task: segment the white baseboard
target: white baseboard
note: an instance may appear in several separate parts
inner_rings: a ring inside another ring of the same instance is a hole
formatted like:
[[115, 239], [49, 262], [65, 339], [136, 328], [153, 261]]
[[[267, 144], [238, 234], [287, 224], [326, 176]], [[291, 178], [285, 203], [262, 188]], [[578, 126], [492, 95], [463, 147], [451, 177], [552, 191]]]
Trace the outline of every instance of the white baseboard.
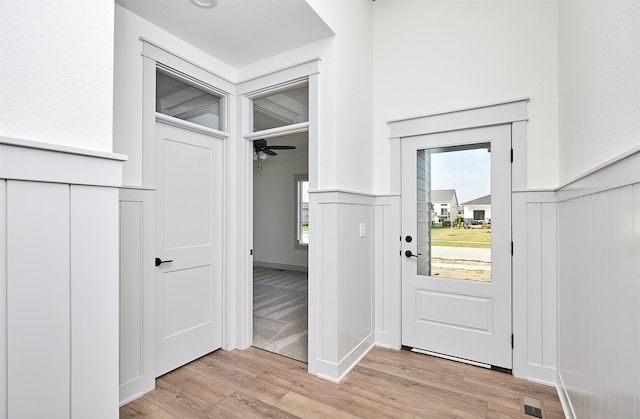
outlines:
[[572, 405], [570, 400], [560, 373], [558, 375], [558, 382], [556, 386], [557, 391], [566, 419], [575, 419], [576, 417], [575, 412]]
[[401, 349], [401, 345], [396, 340], [396, 336], [388, 332], [381, 331], [377, 330], [375, 333], [375, 346], [382, 347], [382, 348], [398, 350]]
[[338, 363], [334, 363], [319, 359], [317, 362], [318, 367], [318, 371], [316, 375], [320, 378], [336, 383], [340, 383], [345, 379], [347, 375], [366, 355], [375, 345], [371, 341], [371, 335], [370, 335], [359, 344], [345, 357]]
[[308, 272], [308, 266], [293, 265], [277, 263], [268, 262], [254, 261], [253, 265], [256, 267], [262, 267], [281, 270], [285, 270], [301, 272]]

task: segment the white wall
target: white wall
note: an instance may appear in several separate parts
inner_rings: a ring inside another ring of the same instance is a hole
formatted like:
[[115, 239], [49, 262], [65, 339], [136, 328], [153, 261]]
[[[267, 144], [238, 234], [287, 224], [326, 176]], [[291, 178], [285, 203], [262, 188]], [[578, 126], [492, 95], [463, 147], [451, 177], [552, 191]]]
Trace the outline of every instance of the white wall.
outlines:
[[54, 2], [0, 1], [0, 179], [4, 219], [0, 223], [12, 227], [3, 231], [0, 248], [5, 250], [1, 288], [7, 291], [0, 300], [0, 311], [6, 314], [1, 327], [4, 359], [0, 366], [0, 417], [115, 417], [118, 409], [118, 224], [117, 188], [122, 184], [122, 156], [113, 155], [113, 110], [114, 0], [62, 0]]
[[321, 189], [340, 189], [364, 192], [372, 192], [371, 175], [373, 171], [371, 142], [372, 130], [371, 114], [373, 97], [372, 90], [372, 5], [370, 0], [329, 1], [325, 0], [309, 0], [308, 2], [337, 35], [333, 37], [238, 69], [238, 79], [243, 80], [310, 59], [321, 58], [319, 105], [318, 175], [317, 187]]
[[[640, 140], [640, 5], [637, 1], [587, 2], [559, 0], [559, 30], [560, 181], [564, 182], [581, 177], [559, 190], [558, 240], [558, 382], [563, 400], [574, 417], [637, 417], [640, 410], [640, 313], [640, 287], [638, 267], [640, 196], [639, 175], [640, 159], [637, 152]], [[630, 156], [611, 165], [610, 160], [624, 154]], [[604, 163], [604, 167], [582, 178], [583, 173], [592, 172]], [[613, 207], [612, 216], [603, 218], [597, 214], [610, 214]]]
[[371, 39], [373, 32], [373, 2], [368, 0], [332, 1], [314, 1], [309, 2], [336, 34], [335, 43], [335, 102], [328, 104], [333, 114], [331, 119], [335, 118], [336, 126], [333, 140], [326, 137], [320, 131], [320, 141], [332, 141], [335, 163], [336, 161], [335, 187], [342, 189], [366, 192], [371, 192], [373, 188], [372, 176], [373, 168], [371, 140], [372, 136], [373, 84], [373, 44]]
[[[295, 211], [295, 186], [294, 175], [307, 175], [308, 165], [308, 154], [304, 151], [294, 153], [281, 153], [262, 162], [262, 169], [258, 169], [258, 161], [254, 162], [253, 226], [254, 238], [253, 246], [254, 252], [254, 263], [264, 263], [282, 265], [292, 265], [296, 267], [308, 267], [308, 250], [296, 249], [294, 245], [296, 216]], [[273, 138], [268, 143], [286, 145], [286, 141]]]
[[558, 82], [557, 69], [557, 4], [553, 1], [524, 0], [520, 1], [410, 0], [377, 0], [373, 3], [374, 15], [374, 109], [374, 192], [386, 193], [390, 190], [389, 133], [387, 121], [395, 119], [428, 114], [525, 97], [532, 98], [528, 104], [527, 145], [528, 187], [553, 187], [557, 185], [558, 138], [557, 95]]
[[114, 150], [130, 157], [124, 166], [124, 184], [135, 186], [143, 185], [142, 143], [143, 145], [143, 70], [142, 43], [139, 38], [142, 37], [156, 43], [174, 53], [217, 74], [221, 77], [231, 80], [235, 80], [235, 70], [227, 65], [197, 49], [189, 44], [121, 7], [115, 5], [115, 45], [113, 93], [113, 136]]
[[612, 2], [598, 1], [587, 2], [559, 0], [559, 88], [560, 136], [559, 157], [560, 183], [564, 183], [629, 150], [640, 145], [640, 54], [640, 1], [626, 0]]
[[0, 136], [106, 151], [112, 151], [113, 29], [114, 20], [113, 11], [114, 5], [112, 0], [81, 1], [77, 0], [66, 0], [53, 2], [41, 1], [36, 2], [4, 1], [0, 4], [0, 108]]

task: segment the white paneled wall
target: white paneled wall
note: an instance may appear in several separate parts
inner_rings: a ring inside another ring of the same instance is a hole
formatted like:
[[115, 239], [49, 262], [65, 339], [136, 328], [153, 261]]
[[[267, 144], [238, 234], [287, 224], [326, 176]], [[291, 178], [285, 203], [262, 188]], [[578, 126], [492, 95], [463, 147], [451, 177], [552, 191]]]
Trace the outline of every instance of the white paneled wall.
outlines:
[[3, 356], [0, 365], [0, 417], [22, 418], [51, 417], [116, 417], [118, 411], [118, 189], [112, 186], [121, 184], [121, 156], [26, 141], [17, 141], [0, 138], [0, 248], [2, 268], [0, 289], [7, 292], [0, 294], [0, 328]]
[[[7, 226], [6, 213], [6, 191], [7, 183], [5, 179], [0, 179], [0, 267], [5, 267], [0, 269], [0, 307], [6, 307], [6, 268], [7, 264], [6, 251], [7, 244], [5, 239]], [[7, 319], [6, 310], [0, 310], [0, 417], [6, 417], [7, 413], [8, 393], [6, 376], [7, 378]]]
[[[8, 417], [44, 417], [51, 413], [61, 417], [70, 417], [71, 352], [70, 257], [70, 216], [69, 199], [70, 189], [68, 185], [15, 181], [7, 181], [7, 269], [8, 375]], [[48, 395], [44, 403], [33, 403], [33, 394]], [[42, 352], [46, 347], [46, 357]]]
[[114, 386], [118, 379], [118, 305], [118, 259], [118, 189], [79, 185], [70, 185], [70, 279], [71, 375], [71, 418], [80, 418], [114, 412], [114, 403], [118, 398], [118, 390]]
[[[372, 196], [340, 191], [310, 192], [310, 206], [317, 209], [317, 214], [311, 213], [310, 225], [314, 226], [312, 243], [310, 247], [309, 296], [309, 348], [316, 353], [309, 353], [309, 371], [330, 381], [339, 382], [369, 350], [374, 345], [373, 294], [374, 290], [373, 271], [373, 208], [374, 200]], [[361, 235], [361, 225], [366, 232]]]
[[514, 244], [513, 267], [513, 326], [514, 332], [513, 371], [515, 376], [554, 385], [556, 381], [556, 272], [557, 262], [556, 257], [557, 209], [554, 191], [526, 191], [513, 193], [513, 236]]
[[576, 418], [640, 418], [640, 169], [640, 153], [636, 153], [605, 167], [559, 190], [558, 255], [559, 259], [558, 282], [558, 383], [566, 411]]
[[373, 262], [375, 283], [375, 337], [376, 345], [389, 348], [400, 349], [401, 335], [401, 300], [400, 251], [401, 247], [400, 234], [400, 196], [380, 196], [375, 198], [374, 217], [374, 225], [375, 229]]
[[154, 265], [155, 235], [154, 214], [155, 190], [121, 189], [120, 194], [120, 361], [119, 371], [120, 385], [120, 404], [124, 404], [155, 388], [155, 290]]

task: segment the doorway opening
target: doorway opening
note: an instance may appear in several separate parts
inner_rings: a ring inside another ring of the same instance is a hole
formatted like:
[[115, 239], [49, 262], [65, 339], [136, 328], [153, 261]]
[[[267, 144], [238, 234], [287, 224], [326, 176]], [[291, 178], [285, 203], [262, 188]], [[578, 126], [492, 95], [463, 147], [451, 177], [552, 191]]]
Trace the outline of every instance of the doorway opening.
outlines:
[[[308, 85], [298, 83], [286, 89], [279, 89], [253, 98], [253, 136], [253, 143], [253, 346], [304, 362], [308, 362], [308, 251], [310, 230], [313, 226], [309, 225], [309, 197]], [[261, 138], [260, 132], [265, 133], [265, 138]]]

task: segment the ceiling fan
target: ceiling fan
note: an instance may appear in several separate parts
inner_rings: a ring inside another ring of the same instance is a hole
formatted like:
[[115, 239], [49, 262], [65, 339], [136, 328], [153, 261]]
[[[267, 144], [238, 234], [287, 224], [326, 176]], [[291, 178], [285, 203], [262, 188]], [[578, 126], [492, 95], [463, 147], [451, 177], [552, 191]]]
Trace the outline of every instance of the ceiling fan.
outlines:
[[256, 140], [253, 143], [255, 153], [254, 155], [254, 159], [258, 159], [265, 160], [269, 156], [275, 156], [278, 154], [272, 150], [292, 150], [297, 148], [295, 146], [279, 145], [269, 146], [266, 140], [262, 139]]

